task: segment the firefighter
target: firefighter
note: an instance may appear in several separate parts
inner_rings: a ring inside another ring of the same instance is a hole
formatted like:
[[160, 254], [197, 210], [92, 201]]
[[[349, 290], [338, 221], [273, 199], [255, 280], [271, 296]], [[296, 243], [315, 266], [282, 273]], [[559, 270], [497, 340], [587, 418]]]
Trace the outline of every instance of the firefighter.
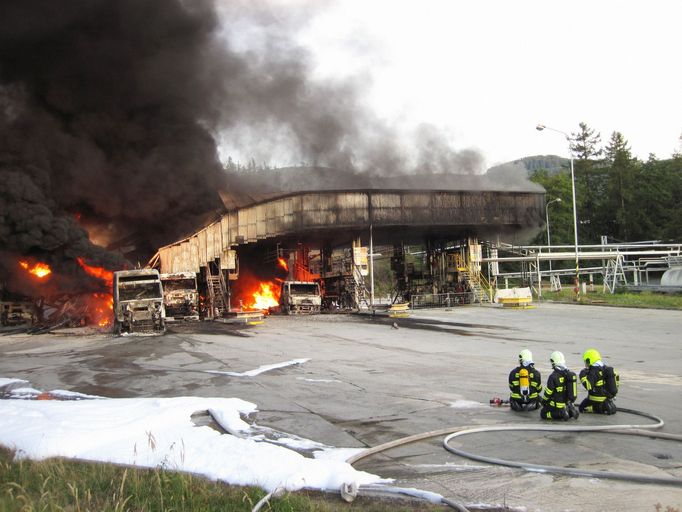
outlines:
[[553, 370], [547, 381], [542, 400], [541, 418], [546, 420], [559, 419], [566, 421], [571, 417], [577, 420], [579, 416], [579, 412], [573, 403], [577, 397], [577, 378], [576, 374], [567, 368], [564, 355], [558, 351], [554, 351], [550, 356], [550, 360]]
[[519, 354], [519, 365], [511, 371], [508, 378], [510, 393], [509, 403], [512, 410], [521, 411], [535, 410], [539, 408], [540, 393], [542, 392], [542, 380], [540, 372], [535, 368], [531, 351], [527, 349], [523, 349]]
[[598, 413], [610, 415], [615, 414], [617, 411], [614, 399], [618, 391], [619, 383], [619, 375], [612, 367], [608, 366], [604, 363], [600, 354], [596, 349], [590, 348], [583, 353], [583, 359], [586, 367], [581, 370], [579, 375], [581, 383], [588, 393], [588, 396], [580, 403], [579, 408], [580, 412]]

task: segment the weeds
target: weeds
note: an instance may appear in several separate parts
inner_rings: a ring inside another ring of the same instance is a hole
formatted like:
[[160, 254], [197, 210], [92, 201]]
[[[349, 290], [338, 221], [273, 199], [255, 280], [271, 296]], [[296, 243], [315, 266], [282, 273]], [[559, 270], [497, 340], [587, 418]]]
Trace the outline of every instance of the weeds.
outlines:
[[[655, 293], [650, 291], [634, 292], [618, 292], [614, 294], [606, 293], [599, 291], [589, 291], [585, 294], [581, 293], [579, 303], [584, 304], [603, 304], [607, 305], [646, 308], [682, 309], [682, 293], [672, 294]], [[543, 290], [542, 296], [541, 300], [551, 300], [565, 302], [574, 302], [575, 293], [571, 287], [566, 287], [560, 291], [555, 291]]]
[[[0, 447], [0, 512], [149, 512], [154, 511], [177, 512], [250, 512], [255, 504], [267, 494], [262, 489], [232, 486], [210, 481], [191, 474], [172, 471], [162, 468], [148, 469], [56, 459], [43, 461], [13, 460], [15, 454]], [[263, 510], [277, 512], [352, 512], [359, 511], [380, 512], [418, 510], [423, 511], [442, 511], [446, 508], [429, 504], [374, 500], [361, 498], [349, 505], [338, 496], [320, 493], [301, 492], [287, 495], [270, 502]]]

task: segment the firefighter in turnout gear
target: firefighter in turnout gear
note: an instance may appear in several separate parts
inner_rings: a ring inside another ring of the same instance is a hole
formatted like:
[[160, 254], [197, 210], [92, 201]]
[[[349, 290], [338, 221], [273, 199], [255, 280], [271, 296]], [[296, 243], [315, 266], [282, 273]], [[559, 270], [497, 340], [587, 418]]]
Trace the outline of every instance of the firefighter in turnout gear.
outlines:
[[614, 398], [618, 392], [619, 382], [619, 374], [611, 367], [606, 365], [602, 360], [600, 353], [595, 349], [588, 349], [583, 354], [583, 359], [585, 364], [585, 368], [581, 370], [579, 375], [581, 383], [588, 393], [588, 397], [583, 400], [579, 406], [580, 412], [598, 413], [610, 415], [615, 414], [617, 410], [614, 402]]
[[510, 393], [509, 403], [512, 410], [521, 411], [535, 410], [539, 408], [540, 393], [542, 392], [542, 379], [539, 371], [535, 369], [531, 351], [527, 349], [523, 349], [519, 354], [519, 365], [511, 371], [508, 378]]
[[554, 351], [550, 356], [550, 360], [553, 370], [552, 374], [549, 376], [542, 400], [541, 418], [546, 420], [559, 419], [566, 421], [571, 417], [577, 420], [579, 416], [579, 411], [574, 405], [577, 395], [577, 378], [576, 374], [567, 368], [564, 355], [558, 351]]

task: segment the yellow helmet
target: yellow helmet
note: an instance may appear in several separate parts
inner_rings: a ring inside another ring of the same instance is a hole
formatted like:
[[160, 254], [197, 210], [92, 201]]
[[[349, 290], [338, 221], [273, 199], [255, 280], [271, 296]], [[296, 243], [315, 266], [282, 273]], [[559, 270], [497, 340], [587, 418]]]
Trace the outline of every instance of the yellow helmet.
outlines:
[[587, 366], [594, 364], [596, 362], [601, 360], [601, 355], [596, 349], [590, 348], [585, 351], [582, 356], [584, 361]]
[[528, 364], [533, 363], [533, 358], [532, 353], [531, 351], [527, 349], [523, 349], [519, 354], [519, 361], [522, 365], [524, 363]]

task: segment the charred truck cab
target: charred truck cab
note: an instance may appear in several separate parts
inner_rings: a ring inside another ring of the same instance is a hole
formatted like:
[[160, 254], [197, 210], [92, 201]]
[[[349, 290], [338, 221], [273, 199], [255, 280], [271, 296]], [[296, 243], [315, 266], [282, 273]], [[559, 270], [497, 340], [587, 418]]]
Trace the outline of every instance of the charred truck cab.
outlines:
[[154, 269], [140, 269], [136, 270], [120, 271], [114, 272], [113, 287], [114, 309], [114, 330], [116, 334], [127, 333], [138, 333], [159, 334], [165, 332], [165, 314], [163, 289], [159, 273]]
[[308, 314], [319, 313], [321, 309], [321, 296], [319, 284], [315, 282], [295, 281], [284, 281], [282, 284], [280, 298], [280, 309], [283, 314]]
[[2, 301], [0, 304], [0, 325], [4, 327], [7, 326], [32, 325], [36, 324], [36, 311], [35, 306], [32, 302], [26, 301]]
[[199, 297], [196, 274], [189, 272], [179, 272], [181, 273], [160, 274], [163, 291], [166, 321], [199, 321]]

